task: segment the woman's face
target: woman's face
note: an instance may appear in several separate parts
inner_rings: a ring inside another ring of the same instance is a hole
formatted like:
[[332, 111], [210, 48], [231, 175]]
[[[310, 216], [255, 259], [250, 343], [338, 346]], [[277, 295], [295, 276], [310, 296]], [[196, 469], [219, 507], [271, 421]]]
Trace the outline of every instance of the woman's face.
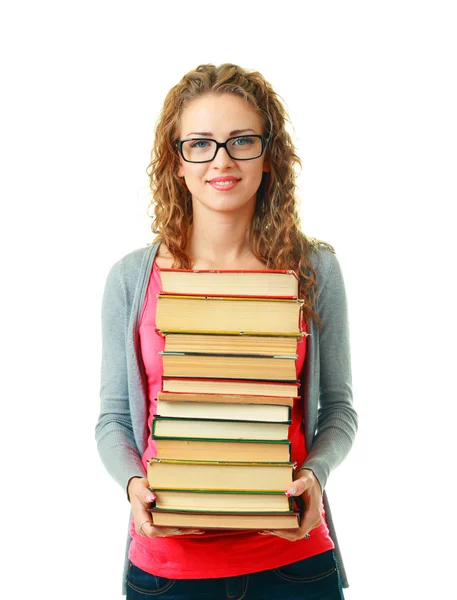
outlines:
[[[181, 156], [178, 176], [184, 177], [187, 186], [192, 195], [193, 203], [200, 203], [210, 210], [229, 212], [255, 206], [256, 194], [262, 179], [262, 173], [269, 170], [265, 158], [265, 151], [260, 158], [249, 160], [235, 160], [230, 157], [224, 148], [219, 148], [215, 158], [211, 162], [201, 163], [190, 163], [183, 160]], [[200, 138], [211, 138], [224, 143], [228, 138], [244, 134], [264, 134], [263, 120], [243, 98], [233, 94], [226, 93], [222, 95], [209, 94], [193, 100], [185, 107], [181, 116], [179, 131], [179, 139]], [[210, 181], [221, 177], [230, 177], [237, 180], [236, 184], [220, 189], [215, 188], [216, 183]]]

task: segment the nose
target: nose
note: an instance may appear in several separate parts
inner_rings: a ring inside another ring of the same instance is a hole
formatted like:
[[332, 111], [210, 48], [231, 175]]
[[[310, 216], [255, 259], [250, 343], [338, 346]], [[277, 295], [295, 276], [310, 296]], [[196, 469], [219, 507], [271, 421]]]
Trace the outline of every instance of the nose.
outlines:
[[233, 165], [233, 160], [227, 152], [226, 148], [220, 147], [217, 152], [215, 157], [212, 162], [214, 166], [221, 168], [228, 166]]

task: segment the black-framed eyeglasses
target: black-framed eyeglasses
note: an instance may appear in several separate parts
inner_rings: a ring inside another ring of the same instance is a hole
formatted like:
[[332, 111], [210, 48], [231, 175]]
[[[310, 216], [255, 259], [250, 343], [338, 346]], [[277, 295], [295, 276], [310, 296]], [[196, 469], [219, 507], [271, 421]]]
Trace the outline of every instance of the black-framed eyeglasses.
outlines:
[[194, 163], [198, 163], [211, 162], [215, 158], [217, 153], [220, 148], [225, 148], [230, 157], [235, 160], [250, 160], [258, 158], [263, 154], [268, 140], [266, 137], [256, 134], [231, 137], [222, 143], [210, 138], [194, 138], [181, 140], [177, 139], [174, 142], [184, 161]]

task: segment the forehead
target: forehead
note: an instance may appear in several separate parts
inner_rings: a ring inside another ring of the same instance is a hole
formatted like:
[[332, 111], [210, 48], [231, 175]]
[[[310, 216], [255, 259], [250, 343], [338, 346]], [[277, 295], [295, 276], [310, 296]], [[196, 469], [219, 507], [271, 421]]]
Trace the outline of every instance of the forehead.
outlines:
[[185, 106], [181, 115], [179, 128], [181, 137], [186, 136], [191, 132], [209, 132], [215, 135], [228, 136], [231, 130], [252, 128], [260, 135], [263, 131], [263, 119], [249, 103], [238, 95], [226, 93], [221, 95], [208, 94], [193, 100]]

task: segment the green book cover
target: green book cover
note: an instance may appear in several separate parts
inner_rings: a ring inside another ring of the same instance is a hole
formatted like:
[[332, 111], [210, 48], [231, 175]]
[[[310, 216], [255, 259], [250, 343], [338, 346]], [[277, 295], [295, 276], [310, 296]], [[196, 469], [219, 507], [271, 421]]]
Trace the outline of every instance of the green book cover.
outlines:
[[190, 460], [158, 458], [155, 457], [148, 460], [148, 464], [159, 463], [182, 465], [190, 464], [197, 465], [224, 466], [250, 466], [269, 467], [267, 466], [276, 467], [295, 467], [297, 463], [287, 462], [257, 462], [235, 461]]
[[[298, 515], [298, 512], [293, 510], [287, 511], [220, 511], [215, 512], [214, 510], [214, 514], [220, 514], [241, 516], [244, 515], [261, 515], [265, 516], [272, 515], [281, 515], [288, 516], [296, 514]], [[157, 508], [155, 507], [148, 510], [151, 512], [179, 513], [190, 514], [205, 514], [212, 513], [213, 511], [203, 510], [193, 510], [173, 509]]]

